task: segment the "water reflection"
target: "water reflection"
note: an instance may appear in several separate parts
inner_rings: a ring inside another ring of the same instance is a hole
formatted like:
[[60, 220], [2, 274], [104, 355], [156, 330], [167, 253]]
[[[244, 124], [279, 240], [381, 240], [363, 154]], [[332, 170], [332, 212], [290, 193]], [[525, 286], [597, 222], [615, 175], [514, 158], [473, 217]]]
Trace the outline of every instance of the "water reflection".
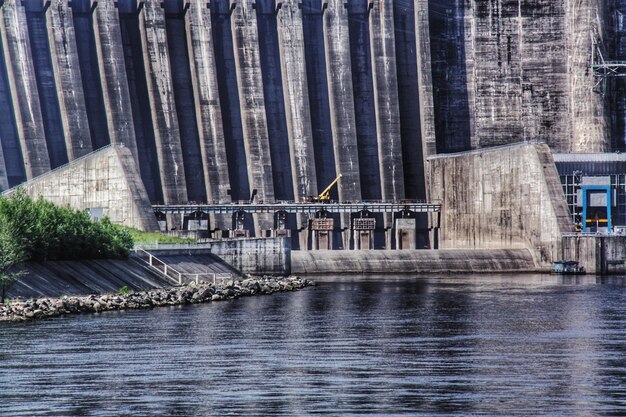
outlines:
[[433, 277], [358, 277], [322, 278], [318, 287], [299, 292], [194, 306], [76, 316], [26, 324], [0, 326], [0, 387], [1, 415], [169, 415], [363, 415], [518, 415], [541, 414], [599, 415], [626, 413], [626, 278], [489, 275]]

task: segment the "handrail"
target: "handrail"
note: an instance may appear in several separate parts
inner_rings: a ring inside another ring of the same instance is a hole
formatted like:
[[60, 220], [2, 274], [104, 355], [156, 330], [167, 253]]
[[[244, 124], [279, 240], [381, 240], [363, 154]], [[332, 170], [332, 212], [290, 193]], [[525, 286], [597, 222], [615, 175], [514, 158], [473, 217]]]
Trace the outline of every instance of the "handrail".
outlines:
[[[179, 285], [183, 285], [183, 277], [192, 277], [192, 281], [198, 284], [201, 277], [212, 277], [213, 283], [215, 286], [217, 283], [218, 277], [223, 285], [225, 280], [232, 279], [232, 274], [228, 273], [216, 273], [212, 272], [202, 273], [183, 273], [178, 271], [160, 259], [140, 247], [135, 247], [134, 250], [138, 258], [146, 263], [151, 267], [161, 273], [167, 278]], [[146, 261], [142, 256], [147, 256], [148, 260]], [[163, 271], [158, 267], [162, 265]]]

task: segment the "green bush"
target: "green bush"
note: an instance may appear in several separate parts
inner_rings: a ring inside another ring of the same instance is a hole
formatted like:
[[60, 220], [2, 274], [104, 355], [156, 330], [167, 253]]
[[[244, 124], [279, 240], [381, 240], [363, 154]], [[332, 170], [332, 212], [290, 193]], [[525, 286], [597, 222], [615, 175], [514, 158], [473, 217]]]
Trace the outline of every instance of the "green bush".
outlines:
[[26, 260], [44, 261], [49, 260], [67, 260], [109, 258], [126, 258], [133, 246], [133, 240], [130, 234], [123, 228], [113, 224], [106, 218], [96, 222], [90, 220], [89, 215], [85, 212], [72, 209], [68, 207], [60, 207], [42, 199], [32, 200], [21, 188], [8, 197], [0, 197], [0, 218], [8, 223], [14, 240], [22, 247], [26, 255]]

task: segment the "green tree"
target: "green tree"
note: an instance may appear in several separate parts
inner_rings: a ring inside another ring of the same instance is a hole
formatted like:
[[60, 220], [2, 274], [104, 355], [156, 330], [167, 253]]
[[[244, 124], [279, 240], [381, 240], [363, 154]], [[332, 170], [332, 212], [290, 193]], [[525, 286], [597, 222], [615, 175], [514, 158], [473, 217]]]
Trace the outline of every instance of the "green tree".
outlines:
[[0, 214], [0, 303], [5, 303], [6, 295], [19, 276], [23, 275], [22, 271], [17, 270], [19, 264], [26, 260], [26, 252], [20, 241], [16, 239], [14, 230], [12, 230], [11, 224], [4, 215]]

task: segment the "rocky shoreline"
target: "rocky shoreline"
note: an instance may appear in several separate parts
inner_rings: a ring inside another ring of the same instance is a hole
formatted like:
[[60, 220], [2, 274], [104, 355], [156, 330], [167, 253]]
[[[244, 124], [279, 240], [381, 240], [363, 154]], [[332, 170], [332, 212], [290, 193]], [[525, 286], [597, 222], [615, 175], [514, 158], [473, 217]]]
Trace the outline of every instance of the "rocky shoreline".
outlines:
[[89, 313], [118, 310], [151, 308], [161, 306], [167, 306], [191, 304], [239, 298], [243, 296], [264, 295], [280, 292], [292, 291], [315, 285], [314, 281], [294, 276], [284, 278], [265, 276], [231, 280], [222, 284], [205, 283], [201, 281], [197, 283], [193, 282], [183, 286], [148, 290], [128, 293], [81, 296], [66, 296], [59, 298], [42, 298], [16, 301], [6, 304], [0, 304], [0, 321], [20, 322], [72, 314]]

